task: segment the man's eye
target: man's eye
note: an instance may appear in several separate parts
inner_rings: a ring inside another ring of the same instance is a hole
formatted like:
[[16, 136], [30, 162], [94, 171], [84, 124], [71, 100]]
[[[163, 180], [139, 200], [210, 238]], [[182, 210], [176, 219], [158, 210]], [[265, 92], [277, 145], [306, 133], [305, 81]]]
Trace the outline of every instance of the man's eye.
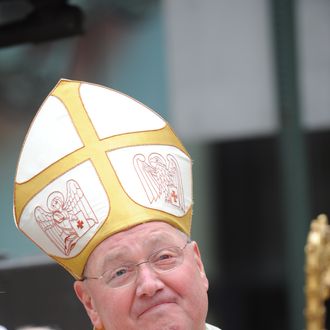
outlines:
[[106, 272], [103, 277], [104, 280], [106, 284], [116, 285], [120, 285], [130, 278], [134, 270], [131, 266], [123, 266], [114, 270]]
[[172, 254], [164, 253], [162, 255], [161, 253], [158, 257], [158, 260], [161, 261], [161, 260], [165, 260], [173, 258], [173, 255]]
[[121, 277], [125, 276], [128, 272], [128, 268], [127, 267], [123, 267], [121, 268], [120, 268], [116, 270], [111, 273], [111, 280], [120, 278]]
[[162, 263], [166, 262], [166, 263], [174, 261], [176, 259], [177, 255], [175, 252], [176, 251], [167, 250], [161, 251], [155, 256], [154, 262], [157, 263]]

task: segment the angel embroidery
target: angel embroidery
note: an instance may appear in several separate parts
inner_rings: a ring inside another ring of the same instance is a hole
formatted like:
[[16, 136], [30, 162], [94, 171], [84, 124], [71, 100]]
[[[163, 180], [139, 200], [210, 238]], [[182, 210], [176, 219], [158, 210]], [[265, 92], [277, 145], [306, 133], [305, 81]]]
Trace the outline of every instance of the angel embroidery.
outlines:
[[37, 222], [41, 229], [45, 232], [47, 236], [56, 246], [62, 253], [68, 256], [77, 243], [79, 239], [89, 231], [98, 221], [82, 190], [77, 182], [73, 180], [69, 180], [66, 185], [67, 195], [65, 200], [64, 195], [58, 191], [52, 192], [47, 199], [47, 204], [48, 210], [43, 209], [41, 206], [37, 206], [34, 211], [34, 215]]
[[165, 158], [161, 155], [157, 153], [151, 153], [149, 156], [147, 162], [145, 156], [141, 154], [136, 154], [133, 159], [134, 166], [150, 203], [151, 204], [161, 198], [167, 203], [184, 211], [185, 210], [183, 188], [179, 166], [178, 162], [173, 155], [169, 154]]

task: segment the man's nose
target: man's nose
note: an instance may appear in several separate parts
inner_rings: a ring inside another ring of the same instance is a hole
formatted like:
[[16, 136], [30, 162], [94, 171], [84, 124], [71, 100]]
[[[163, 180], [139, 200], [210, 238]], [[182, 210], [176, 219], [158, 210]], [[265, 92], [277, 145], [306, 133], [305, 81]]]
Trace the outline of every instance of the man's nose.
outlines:
[[136, 288], [136, 292], [137, 296], [141, 297], [144, 296], [149, 296], [149, 297], [153, 296], [156, 292], [164, 288], [164, 284], [157, 273], [152, 269], [149, 263], [144, 263], [139, 265], [139, 267], [137, 271]]

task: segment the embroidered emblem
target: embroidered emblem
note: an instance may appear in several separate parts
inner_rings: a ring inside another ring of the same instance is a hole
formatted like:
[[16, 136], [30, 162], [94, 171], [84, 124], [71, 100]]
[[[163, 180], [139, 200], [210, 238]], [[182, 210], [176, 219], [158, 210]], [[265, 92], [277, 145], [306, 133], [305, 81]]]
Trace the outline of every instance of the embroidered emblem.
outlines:
[[77, 243], [79, 239], [89, 231], [98, 221], [98, 220], [78, 183], [72, 179], [66, 182], [67, 193], [66, 200], [61, 192], [55, 191], [50, 194], [47, 199], [47, 206], [48, 210], [43, 209], [41, 206], [37, 206], [34, 211], [35, 220], [48, 237], [62, 253], [68, 256]]
[[141, 154], [136, 154], [133, 159], [135, 169], [141, 182], [150, 203], [151, 204], [161, 198], [165, 202], [183, 211], [185, 210], [183, 188], [179, 164], [173, 155], [169, 154], [167, 155], [166, 159], [161, 155], [157, 153], [151, 153], [148, 157], [147, 162], [145, 156]]

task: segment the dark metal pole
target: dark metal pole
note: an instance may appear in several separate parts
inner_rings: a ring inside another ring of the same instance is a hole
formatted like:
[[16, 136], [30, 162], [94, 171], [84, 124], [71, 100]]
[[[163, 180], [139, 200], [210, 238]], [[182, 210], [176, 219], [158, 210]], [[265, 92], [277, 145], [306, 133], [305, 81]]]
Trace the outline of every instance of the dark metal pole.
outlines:
[[272, 0], [272, 9], [275, 55], [275, 63], [277, 83], [279, 119], [280, 123], [279, 142], [279, 152], [280, 166], [282, 173], [282, 181], [283, 219], [285, 220], [287, 280], [288, 303], [290, 319], [290, 330], [300, 330], [304, 329], [303, 311], [304, 307], [304, 249], [310, 218], [310, 210], [308, 188], [308, 179], [307, 162], [303, 130], [301, 124], [299, 97], [298, 73], [296, 39], [295, 0]]

